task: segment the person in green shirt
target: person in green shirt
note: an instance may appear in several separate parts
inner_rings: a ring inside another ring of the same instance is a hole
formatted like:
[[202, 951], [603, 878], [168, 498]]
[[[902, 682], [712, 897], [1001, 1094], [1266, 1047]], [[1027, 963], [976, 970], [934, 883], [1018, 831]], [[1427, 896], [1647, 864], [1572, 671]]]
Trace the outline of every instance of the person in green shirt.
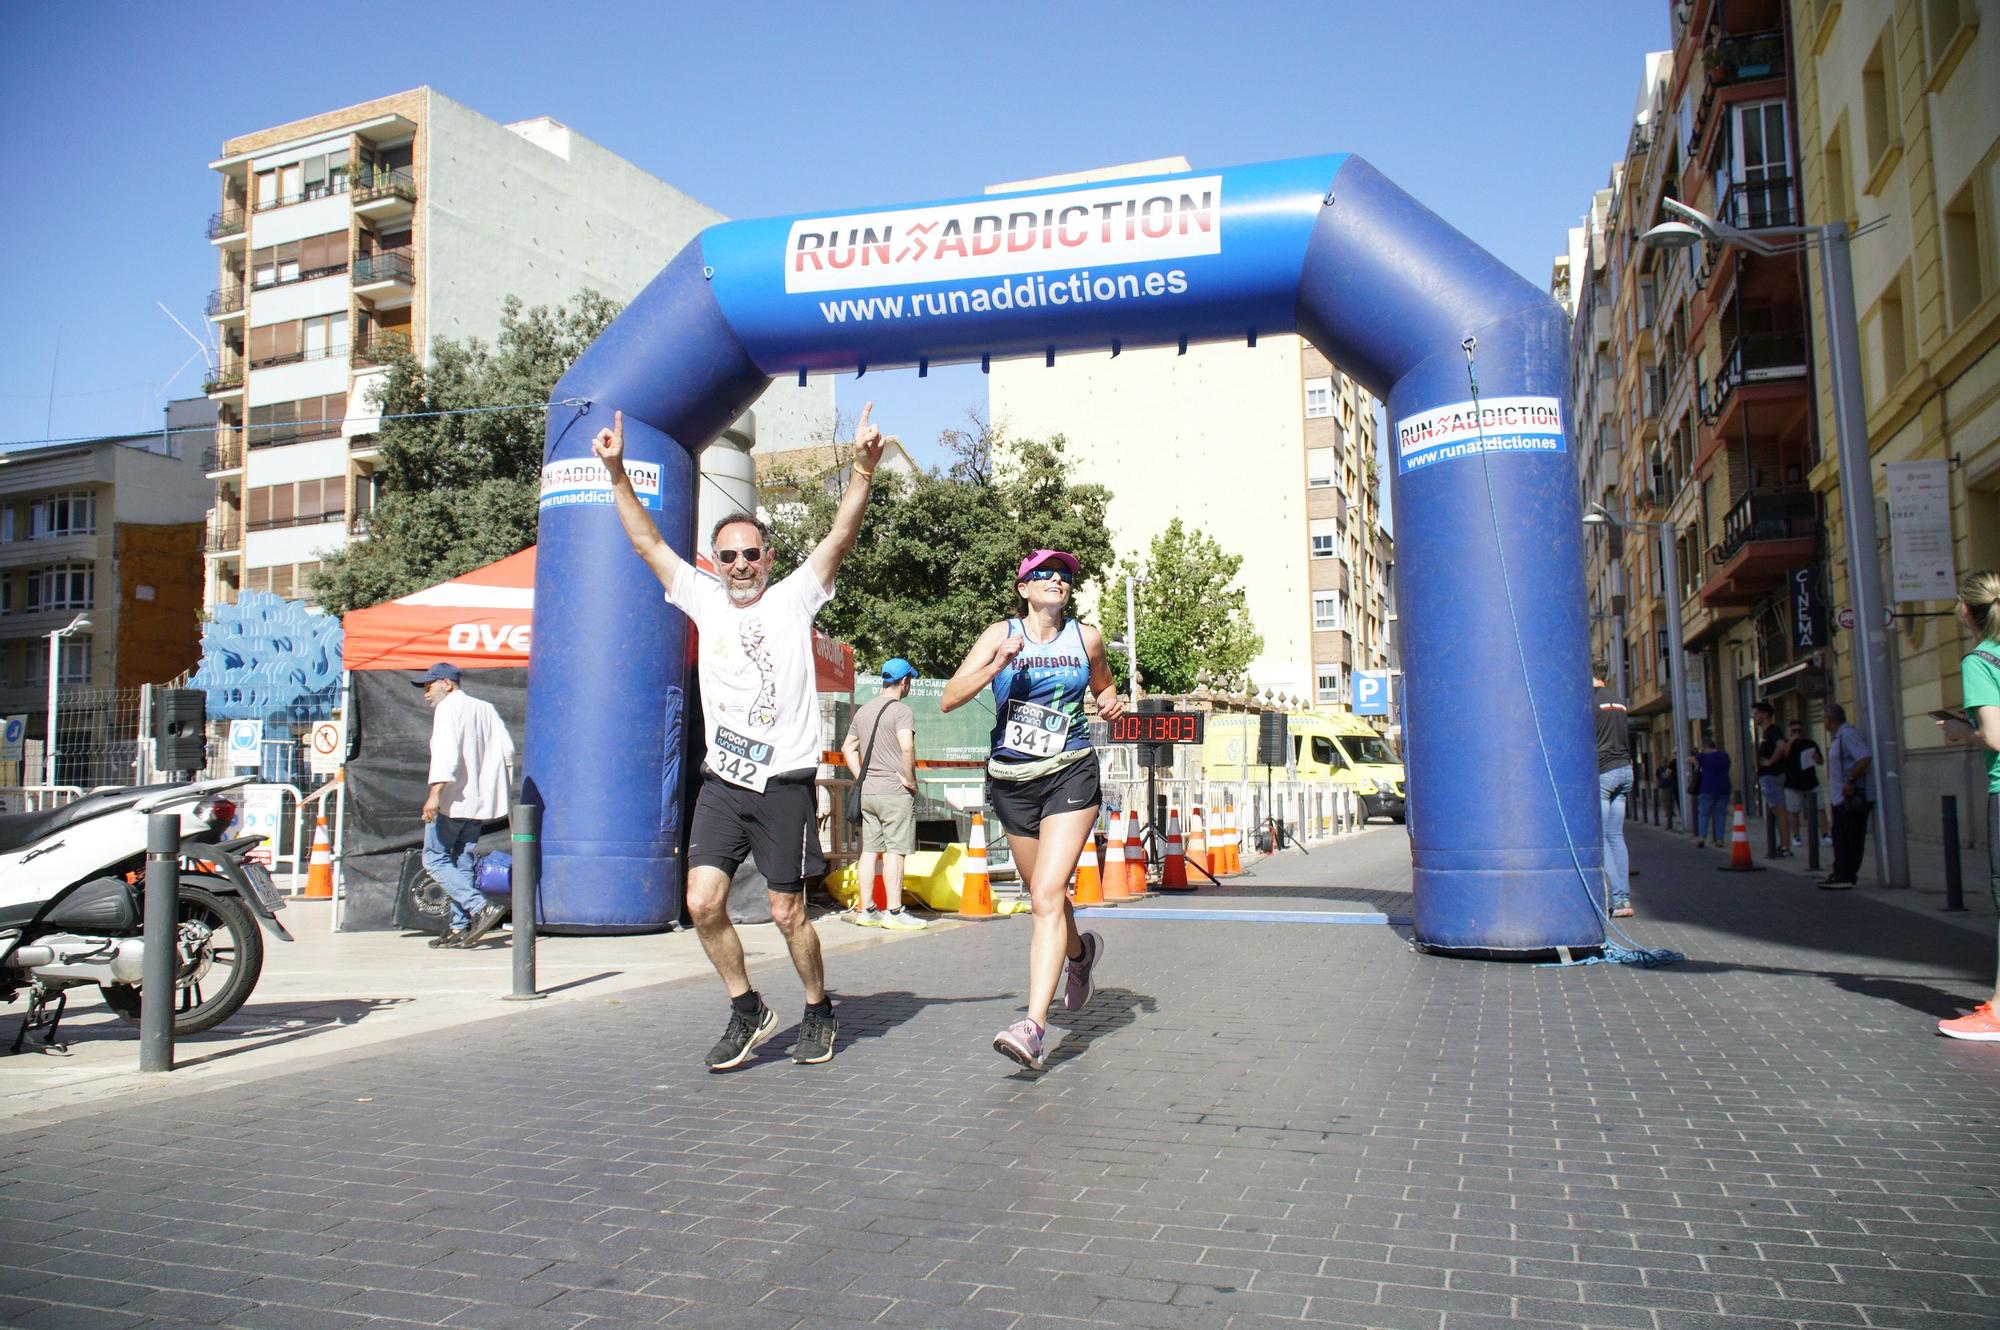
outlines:
[[[1961, 672], [1963, 702], [1969, 721], [1943, 716], [1937, 722], [1948, 743], [1974, 743], [1986, 750], [1987, 784], [1986, 822], [1990, 885], [1996, 906], [2000, 910], [2000, 571], [1980, 570], [1967, 574], [1960, 583], [1956, 617], [1980, 643], [1962, 659]], [[1939, 1033], [1955, 1038], [2000, 1043], [2000, 971], [1996, 971], [1995, 995], [1963, 1017], [1938, 1023]]]

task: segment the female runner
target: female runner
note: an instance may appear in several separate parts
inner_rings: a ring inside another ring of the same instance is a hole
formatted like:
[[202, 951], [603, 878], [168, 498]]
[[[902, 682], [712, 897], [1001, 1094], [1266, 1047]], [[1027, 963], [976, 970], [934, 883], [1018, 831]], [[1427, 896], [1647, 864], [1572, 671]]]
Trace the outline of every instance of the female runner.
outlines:
[[1093, 973], [1105, 950], [1097, 932], [1078, 933], [1066, 889], [1084, 843], [1095, 827], [1100, 801], [1099, 774], [1084, 707], [1086, 693], [1095, 695], [1099, 715], [1112, 720], [1123, 713], [1098, 630], [1069, 617], [1079, 562], [1067, 552], [1038, 548], [1018, 565], [1016, 616], [986, 627], [942, 692], [941, 711], [953, 711], [991, 684], [995, 711], [985, 797], [1007, 835], [1015, 864], [1030, 893], [1032, 925], [1027, 1016], [994, 1036], [995, 1050], [1031, 1069], [1041, 1068], [1047, 1017], [1059, 980], [1063, 980], [1065, 1009], [1082, 1010], [1093, 993]]

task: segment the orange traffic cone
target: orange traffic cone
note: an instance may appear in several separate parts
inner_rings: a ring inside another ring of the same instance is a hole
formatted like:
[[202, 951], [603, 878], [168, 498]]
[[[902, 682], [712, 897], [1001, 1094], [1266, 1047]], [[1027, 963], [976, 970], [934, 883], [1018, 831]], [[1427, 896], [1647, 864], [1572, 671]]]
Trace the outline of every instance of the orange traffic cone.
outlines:
[[1742, 803], [1738, 801], [1734, 806], [1730, 848], [1730, 863], [1720, 871], [1734, 871], [1741, 872], [1764, 871], [1763, 867], [1753, 862], [1746, 817]]
[[1213, 877], [1212, 855], [1207, 834], [1203, 809], [1199, 806], [1194, 806], [1185, 833], [1185, 852], [1187, 863], [1203, 874]]
[[987, 918], [995, 915], [987, 864], [987, 845], [983, 812], [973, 811], [961, 891], [959, 914], [961, 918]]
[[317, 819], [311, 848], [309, 870], [303, 896], [308, 899], [330, 899], [333, 894], [333, 879], [331, 850], [326, 817], [322, 814]]
[[1093, 834], [1084, 842], [1074, 874], [1073, 903], [1080, 906], [1101, 904], [1104, 900], [1095, 840]]
[[1111, 829], [1107, 840], [1102, 877], [1102, 894], [1105, 901], [1115, 901], [1130, 898], [1129, 875], [1126, 867], [1124, 842], [1117, 832], [1119, 817], [1116, 810], [1110, 810], [1107, 823]]
[[1183, 891], [1192, 889], [1188, 884], [1182, 831], [1178, 809], [1170, 807], [1167, 835], [1160, 886], [1161, 890]]
[[1127, 834], [1125, 845], [1128, 896], [1141, 897], [1148, 893], [1146, 853], [1140, 835], [1138, 814], [1136, 810], [1127, 810]]
[[887, 911], [886, 885], [885, 879], [879, 865], [874, 877], [872, 889], [872, 908], [878, 911]]
[[1224, 817], [1223, 865], [1219, 875], [1231, 875], [1240, 873], [1242, 869], [1240, 854], [1241, 832], [1233, 802], [1227, 805]]

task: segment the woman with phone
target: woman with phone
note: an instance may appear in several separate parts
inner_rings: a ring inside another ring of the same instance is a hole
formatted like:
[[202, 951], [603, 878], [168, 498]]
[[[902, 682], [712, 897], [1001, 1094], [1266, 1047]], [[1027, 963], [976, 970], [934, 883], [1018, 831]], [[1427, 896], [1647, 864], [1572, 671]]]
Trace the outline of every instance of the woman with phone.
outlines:
[[[1961, 581], [1955, 615], [1979, 643], [1964, 657], [1960, 668], [1965, 718], [1945, 713], [1933, 713], [1946, 742], [1977, 745], [1985, 750], [1987, 775], [1986, 826], [1989, 861], [1989, 882], [1996, 908], [2000, 906], [2000, 786], [2000, 571], [1981, 570], [1968, 573]], [[1939, 1033], [1957, 1039], [2000, 1043], [2000, 971], [1997, 967], [1994, 995], [1964, 1016], [1938, 1023]]]

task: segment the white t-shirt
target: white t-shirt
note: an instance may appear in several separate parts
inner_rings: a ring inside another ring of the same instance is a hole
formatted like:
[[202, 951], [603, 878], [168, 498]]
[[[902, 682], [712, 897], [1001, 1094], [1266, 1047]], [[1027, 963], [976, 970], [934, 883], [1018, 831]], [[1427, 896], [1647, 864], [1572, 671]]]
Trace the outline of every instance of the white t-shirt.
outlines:
[[821, 753], [812, 636], [813, 616], [832, 596], [807, 563], [767, 589], [755, 604], [740, 609], [731, 602], [721, 580], [686, 563], [665, 598], [691, 619], [699, 632], [698, 674], [702, 693], [708, 769], [729, 782], [761, 792], [771, 775], [817, 767]]

